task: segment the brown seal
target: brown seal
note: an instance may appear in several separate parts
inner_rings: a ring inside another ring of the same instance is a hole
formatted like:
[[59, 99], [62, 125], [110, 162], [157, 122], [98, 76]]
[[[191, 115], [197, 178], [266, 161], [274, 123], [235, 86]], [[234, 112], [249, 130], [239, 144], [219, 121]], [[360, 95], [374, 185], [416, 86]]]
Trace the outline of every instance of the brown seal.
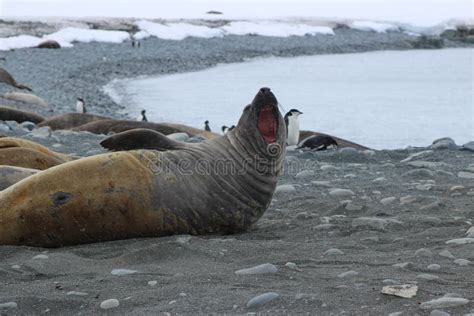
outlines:
[[17, 83], [16, 81], [10, 73], [4, 69], [0, 67], [0, 83], [4, 83], [17, 88], [20, 89], [24, 89], [30, 91], [32, 91], [33, 90], [29, 87], [25, 85]]
[[48, 40], [41, 42], [37, 47], [37, 48], [50, 49], [57, 49], [61, 48], [61, 46], [57, 41], [53, 40]]
[[52, 151], [41, 145], [28, 140], [10, 137], [2, 137], [0, 140], [0, 165], [6, 165], [27, 168], [40, 170], [44, 170], [73, 160], [73, 158], [63, 154]]
[[79, 131], [86, 131], [97, 134], [102, 134], [106, 135], [112, 133], [119, 133], [130, 130], [140, 128], [153, 130], [161, 133], [165, 135], [182, 132], [186, 133], [191, 136], [200, 135], [208, 139], [211, 139], [219, 136], [218, 134], [195, 128], [180, 124], [162, 123], [156, 123], [141, 121], [117, 120], [104, 120], [89, 123], [75, 128], [72, 130]]
[[58, 166], [29, 177], [5, 190], [0, 192], [0, 244], [22, 244], [46, 247], [54, 247], [77, 244], [140, 237], [155, 237], [176, 234], [232, 233], [246, 230], [261, 217], [270, 204], [277, 182], [285, 152], [286, 133], [283, 119], [278, 110], [278, 102], [269, 88], [261, 88], [249, 106], [245, 108], [236, 128], [224, 136], [196, 144], [184, 144], [183, 148], [161, 152], [145, 150], [110, 153], [84, 158]]
[[41, 122], [45, 119], [42, 116], [35, 113], [20, 110], [4, 106], [0, 106], [0, 120], [5, 121], [15, 121], [19, 123], [25, 122], [27, 121], [32, 122], [36, 124]]
[[100, 143], [105, 148], [114, 151], [144, 149], [153, 149], [162, 151], [166, 150], [183, 149], [187, 144], [173, 140], [160, 133], [153, 130], [145, 129], [135, 129], [116, 134], [107, 138]]
[[359, 150], [365, 150], [369, 149], [369, 148], [359, 144], [340, 138], [322, 133], [311, 131], [301, 130], [299, 139], [302, 140], [300, 143], [301, 144], [308, 138], [315, 135], [317, 136], [321, 135], [323, 136], [327, 136], [333, 138], [337, 143], [338, 148], [343, 148], [350, 147]]
[[90, 114], [86, 113], [78, 113], [72, 112], [70, 113], [62, 114], [50, 117], [46, 119], [38, 125], [40, 127], [45, 126], [49, 126], [53, 130], [65, 130], [70, 129], [92, 122], [110, 119], [103, 116]]
[[33, 169], [25, 168], [10, 166], [0, 165], [0, 191], [5, 189], [22, 180], [26, 178], [39, 172], [39, 170]]

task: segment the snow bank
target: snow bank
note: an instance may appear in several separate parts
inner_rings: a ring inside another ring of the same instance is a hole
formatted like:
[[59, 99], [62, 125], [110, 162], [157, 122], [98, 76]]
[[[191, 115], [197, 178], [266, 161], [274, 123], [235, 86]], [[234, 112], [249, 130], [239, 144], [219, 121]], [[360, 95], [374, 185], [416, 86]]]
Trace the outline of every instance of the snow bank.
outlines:
[[303, 24], [294, 24], [278, 22], [266, 21], [259, 22], [257, 21], [235, 21], [221, 28], [228, 34], [239, 35], [246, 35], [251, 34], [255, 35], [280, 37], [299, 36], [321, 34], [335, 35], [333, 31], [330, 27], [324, 26], [314, 26]]
[[63, 47], [73, 47], [72, 42], [101, 42], [120, 43], [130, 38], [128, 32], [118, 31], [96, 30], [69, 27], [42, 37], [38, 37], [25, 35], [4, 38], [0, 38], [0, 50], [6, 50], [22, 48], [33, 47], [46, 40], [55, 40]]
[[385, 33], [388, 31], [398, 31], [399, 29], [396, 25], [387, 23], [383, 23], [371, 21], [354, 21], [348, 25], [350, 28], [359, 30], [364, 31], [370, 31], [380, 33]]
[[223, 32], [221, 29], [204, 26], [195, 25], [187, 23], [172, 23], [164, 24], [156, 23], [144, 20], [140, 20], [136, 24], [141, 30], [133, 36], [137, 39], [142, 39], [151, 36], [153, 36], [164, 39], [177, 40], [181, 40], [187, 37], [202, 37], [204, 38], [219, 37], [223, 36]]

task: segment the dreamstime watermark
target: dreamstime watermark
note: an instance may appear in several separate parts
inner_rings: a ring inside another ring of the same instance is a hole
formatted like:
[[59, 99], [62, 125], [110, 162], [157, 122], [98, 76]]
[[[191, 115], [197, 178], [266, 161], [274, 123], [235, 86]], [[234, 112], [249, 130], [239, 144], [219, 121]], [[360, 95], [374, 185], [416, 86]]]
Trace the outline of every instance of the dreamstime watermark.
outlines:
[[285, 174], [294, 175], [303, 170], [314, 169], [316, 162], [312, 161], [302, 161], [298, 159], [292, 160], [284, 160], [280, 158], [283, 152], [283, 148], [277, 143], [272, 143], [267, 146], [265, 155], [255, 155], [251, 157], [242, 157], [238, 158], [222, 157], [192, 158], [178, 158], [174, 159], [163, 156], [150, 160], [149, 167], [152, 172], [156, 174], [172, 174], [185, 176], [200, 175], [204, 176], [209, 175], [230, 176], [250, 174], [258, 175], [279, 174]]

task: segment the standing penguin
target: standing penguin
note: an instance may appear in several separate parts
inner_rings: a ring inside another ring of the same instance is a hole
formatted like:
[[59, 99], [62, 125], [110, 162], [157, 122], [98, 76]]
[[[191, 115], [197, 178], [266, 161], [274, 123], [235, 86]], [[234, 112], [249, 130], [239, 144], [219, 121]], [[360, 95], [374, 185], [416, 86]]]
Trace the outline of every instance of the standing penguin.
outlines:
[[207, 120], [204, 122], [205, 126], [205, 130], [209, 132], [211, 132], [211, 130], [209, 126], [209, 121]]
[[290, 111], [285, 114], [284, 118], [287, 130], [287, 145], [290, 146], [294, 146], [298, 144], [299, 140], [300, 129], [299, 126], [299, 115], [303, 113], [296, 109], [291, 109]]
[[138, 116], [137, 121], [141, 121], [148, 122], [146, 115], [145, 116], [146, 110], [142, 110], [140, 115]]
[[78, 97], [77, 99], [76, 106], [76, 112], [81, 113], [86, 113], [87, 111], [86, 109], [84, 100], [82, 98]]

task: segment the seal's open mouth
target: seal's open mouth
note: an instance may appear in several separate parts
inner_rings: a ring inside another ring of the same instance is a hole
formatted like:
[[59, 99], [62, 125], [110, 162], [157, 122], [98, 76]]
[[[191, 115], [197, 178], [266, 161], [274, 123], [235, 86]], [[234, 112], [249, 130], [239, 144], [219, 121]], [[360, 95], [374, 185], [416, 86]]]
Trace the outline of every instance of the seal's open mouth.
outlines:
[[274, 106], [268, 105], [264, 105], [260, 110], [258, 118], [258, 129], [267, 144], [272, 143], [276, 141], [277, 131], [277, 121], [275, 117], [274, 110]]

